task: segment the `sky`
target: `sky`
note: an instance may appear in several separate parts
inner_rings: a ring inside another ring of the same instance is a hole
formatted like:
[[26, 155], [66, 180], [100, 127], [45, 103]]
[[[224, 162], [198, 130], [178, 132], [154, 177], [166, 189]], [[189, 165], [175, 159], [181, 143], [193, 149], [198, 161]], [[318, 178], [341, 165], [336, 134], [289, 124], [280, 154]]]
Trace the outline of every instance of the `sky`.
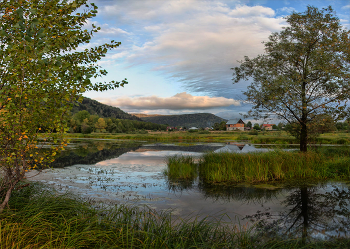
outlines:
[[251, 82], [245, 81], [233, 84], [232, 79], [232, 68], [240, 65], [240, 61], [246, 56], [253, 58], [264, 53], [263, 41], [267, 41], [271, 33], [280, 31], [287, 25], [285, 17], [294, 12], [304, 12], [309, 4], [321, 9], [331, 5], [344, 28], [350, 29], [350, 0], [226, 0], [95, 0], [93, 1], [99, 7], [97, 16], [87, 22], [85, 28], [90, 29], [93, 23], [101, 28], [100, 32], [96, 33], [90, 43], [79, 47], [83, 49], [107, 43], [113, 40], [121, 42], [119, 47], [108, 52], [106, 56], [99, 62], [100, 66], [108, 71], [108, 75], [98, 81], [120, 80], [127, 78], [128, 84], [117, 89], [103, 92], [85, 92], [84, 96], [94, 99], [102, 103], [117, 107], [129, 113], [160, 114], [212, 113], [226, 119], [240, 118], [250, 110], [251, 105], [245, 101], [244, 91]]

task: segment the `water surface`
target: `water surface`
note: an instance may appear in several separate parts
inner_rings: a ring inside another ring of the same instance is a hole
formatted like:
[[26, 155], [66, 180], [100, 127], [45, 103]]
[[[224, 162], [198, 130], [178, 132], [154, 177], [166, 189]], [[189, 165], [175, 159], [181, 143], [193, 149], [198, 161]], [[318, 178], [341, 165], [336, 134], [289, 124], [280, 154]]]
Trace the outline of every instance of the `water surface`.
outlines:
[[[166, 168], [166, 157], [180, 154], [198, 157], [208, 151], [240, 153], [259, 151], [266, 151], [274, 148], [265, 146], [258, 148], [254, 145], [241, 143], [199, 143], [182, 145], [176, 144], [134, 144], [130, 143], [126, 144], [100, 140], [98, 141], [86, 141], [73, 143], [70, 148], [57, 159], [53, 169], [46, 169], [40, 174], [29, 179], [46, 183], [53, 186], [60, 191], [70, 191], [84, 197], [104, 201], [110, 204], [126, 203], [139, 206], [147, 205], [157, 210], [170, 210], [175, 217], [188, 218], [206, 218], [229, 224], [259, 224], [258, 228], [268, 230], [270, 234], [277, 233], [292, 233], [300, 237], [326, 238], [332, 236], [348, 236], [347, 231], [350, 216], [349, 207], [350, 192], [348, 183], [335, 182], [307, 184], [303, 183], [284, 186], [280, 184], [255, 186], [249, 185], [225, 186], [209, 186], [202, 183], [197, 179], [190, 182], [184, 182], [168, 179], [163, 173]], [[296, 147], [289, 147], [285, 149], [292, 149]], [[32, 171], [28, 176], [33, 175]]]

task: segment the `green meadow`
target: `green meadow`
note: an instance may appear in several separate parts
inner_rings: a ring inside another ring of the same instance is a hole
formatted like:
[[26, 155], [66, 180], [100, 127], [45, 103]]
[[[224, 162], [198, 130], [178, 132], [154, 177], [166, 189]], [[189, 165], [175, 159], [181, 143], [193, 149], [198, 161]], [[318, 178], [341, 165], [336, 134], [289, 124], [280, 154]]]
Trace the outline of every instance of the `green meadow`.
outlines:
[[[256, 135], [249, 132], [233, 131], [228, 132], [226, 131], [185, 132], [187, 131], [175, 132], [143, 132], [128, 133], [93, 133], [89, 134], [73, 133], [67, 133], [66, 138], [88, 138], [111, 139], [131, 140], [150, 141], [174, 141], [179, 142], [183, 141], [200, 142], [215, 142], [238, 141], [244, 141], [256, 144], [298, 144], [298, 140], [284, 131], [259, 131]], [[328, 144], [339, 144], [346, 145], [350, 144], [350, 133], [340, 132], [334, 132], [332, 133], [328, 133], [322, 134], [313, 141], [312, 140], [311, 145]]]

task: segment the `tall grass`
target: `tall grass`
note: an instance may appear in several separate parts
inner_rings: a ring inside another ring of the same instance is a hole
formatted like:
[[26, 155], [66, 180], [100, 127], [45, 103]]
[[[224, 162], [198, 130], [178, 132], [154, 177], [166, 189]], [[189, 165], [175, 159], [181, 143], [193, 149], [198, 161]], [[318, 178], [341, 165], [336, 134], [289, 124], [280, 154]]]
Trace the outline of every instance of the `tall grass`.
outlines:
[[108, 208], [103, 206], [96, 207], [89, 201], [83, 200], [69, 194], [58, 195], [51, 190], [45, 190], [42, 185], [31, 183], [30, 187], [14, 190], [9, 209], [0, 214], [0, 248], [8, 249], [13, 248], [23, 249], [36, 248], [153, 248], [292, 248], [341, 248], [348, 247], [350, 243], [348, 239], [339, 239], [332, 241], [318, 241], [305, 245], [298, 239], [268, 238], [265, 234], [260, 234], [250, 226], [240, 225], [224, 226], [217, 222], [210, 221], [205, 219], [199, 220], [191, 218], [174, 220], [169, 212], [157, 212], [149, 208], [143, 208], [132, 206], [120, 205]]
[[271, 151], [273, 152], [261, 153], [250, 153], [246, 154], [230, 153], [209, 153], [205, 154], [199, 168], [199, 176], [206, 182], [215, 183], [260, 182], [264, 182], [268, 181], [301, 178], [311, 178], [324, 179], [330, 176], [324, 163], [325, 157], [321, 154], [312, 152], [306, 153], [301, 153], [277, 151]]
[[[348, 179], [350, 175], [350, 153], [336, 153], [330, 149], [326, 151], [323, 148], [318, 151], [310, 151], [306, 153], [287, 151], [275, 151], [260, 153], [220, 153], [210, 152], [203, 155], [198, 166], [198, 170], [199, 178], [206, 183], [214, 184], [219, 183], [232, 184], [242, 182], [262, 182], [311, 178], [320, 180], [325, 179]], [[181, 164], [181, 170], [178, 170], [179, 174], [193, 167], [193, 160], [186, 158], [186, 161], [182, 161], [177, 158], [177, 165], [168, 163], [168, 170], [172, 166], [172, 171], [176, 172], [176, 166]]]
[[168, 166], [164, 173], [168, 176], [169, 179], [186, 180], [194, 180], [197, 176], [198, 175], [197, 170], [197, 165], [195, 162], [193, 157], [189, 156], [180, 155], [177, 155], [166, 158]]
[[146, 207], [142, 208], [134, 206], [119, 205], [111, 208], [99, 207], [98, 209], [93, 207], [90, 202], [82, 200], [70, 195], [57, 195], [53, 192], [44, 190], [38, 185], [32, 185], [24, 189], [15, 191], [10, 203], [11, 208], [0, 214], [0, 248], [121, 248], [238, 248], [249, 243], [255, 243], [256, 238], [251, 229], [236, 226], [232, 229], [206, 220], [197, 220], [183, 219], [173, 220], [169, 212], [158, 212]]

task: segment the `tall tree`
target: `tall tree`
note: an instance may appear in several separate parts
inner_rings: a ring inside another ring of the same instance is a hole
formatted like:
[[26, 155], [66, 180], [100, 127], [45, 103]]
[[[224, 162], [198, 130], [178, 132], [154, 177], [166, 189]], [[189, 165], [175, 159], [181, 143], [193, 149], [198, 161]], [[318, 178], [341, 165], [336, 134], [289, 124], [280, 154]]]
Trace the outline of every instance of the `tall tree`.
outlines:
[[[0, 126], [0, 166], [2, 178], [0, 182], [0, 212], [4, 209], [17, 183], [25, 177], [25, 173], [28, 169], [47, 165], [66, 144], [63, 138], [63, 134], [67, 129], [67, 118], [73, 102], [82, 99], [81, 94], [86, 90], [101, 90], [113, 89], [128, 82], [124, 81], [105, 83], [92, 83], [89, 79], [106, 75], [106, 71], [101, 69], [96, 63], [110, 50], [117, 47], [121, 44], [115, 41], [85, 50], [77, 53], [78, 46], [90, 42], [92, 35], [100, 29], [93, 24], [90, 31], [82, 29], [88, 19], [94, 17], [97, 12], [97, 7], [93, 4], [86, 4], [87, 0], [5, 0], [0, 2]], [[38, 142], [39, 138], [52, 148], [45, 152], [41, 150], [43, 144]], [[86, 9], [79, 12], [84, 4]]]
[[274, 33], [269, 37], [269, 41], [265, 43], [265, 53], [252, 59], [245, 57], [240, 66], [234, 68], [233, 78], [234, 84], [242, 80], [252, 79], [252, 82], [245, 93], [247, 100], [253, 103], [253, 108], [248, 114], [258, 117], [273, 115], [292, 123], [297, 123], [300, 142], [300, 151], [306, 152], [308, 140], [308, 123], [321, 114], [330, 114], [334, 120], [345, 117], [347, 107], [346, 102], [350, 96], [350, 87], [349, 83], [350, 77], [350, 31], [342, 28], [339, 21], [331, 7], [320, 10], [316, 7], [308, 6], [306, 11], [302, 13], [293, 13], [286, 18], [289, 25], [280, 32]]

